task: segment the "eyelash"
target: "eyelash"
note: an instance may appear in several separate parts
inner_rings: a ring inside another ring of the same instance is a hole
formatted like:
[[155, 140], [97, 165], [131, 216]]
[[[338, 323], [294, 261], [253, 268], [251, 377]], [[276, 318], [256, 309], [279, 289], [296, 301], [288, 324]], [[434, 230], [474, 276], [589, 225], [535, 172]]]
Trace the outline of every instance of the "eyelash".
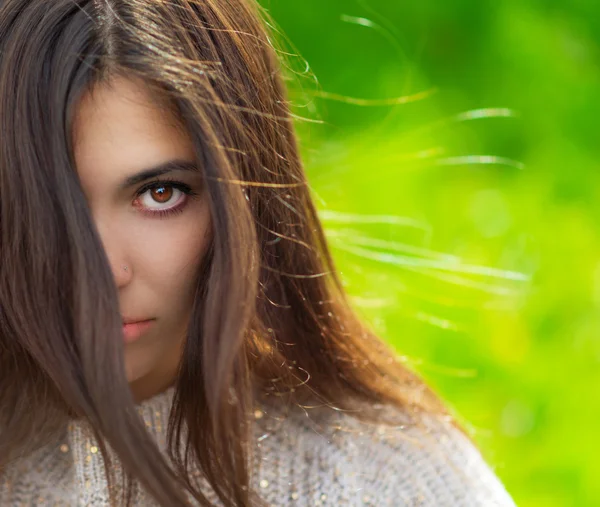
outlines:
[[136, 193], [134, 201], [138, 199], [147, 192], [154, 189], [164, 187], [177, 189], [184, 193], [186, 196], [182, 203], [168, 209], [151, 211], [142, 209], [139, 211], [154, 218], [166, 218], [183, 212], [187, 204], [187, 197], [192, 197], [197, 195], [188, 185], [180, 181], [167, 179], [151, 181], [150, 182], [141, 187]]

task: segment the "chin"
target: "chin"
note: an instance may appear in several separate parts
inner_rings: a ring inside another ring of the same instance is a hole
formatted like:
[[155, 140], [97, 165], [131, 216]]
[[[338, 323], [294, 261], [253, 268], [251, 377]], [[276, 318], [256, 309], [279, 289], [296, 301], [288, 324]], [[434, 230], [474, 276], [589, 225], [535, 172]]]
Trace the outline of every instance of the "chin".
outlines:
[[145, 362], [139, 351], [134, 352], [125, 348], [125, 372], [128, 383], [132, 383], [142, 378], [148, 374], [151, 368]]

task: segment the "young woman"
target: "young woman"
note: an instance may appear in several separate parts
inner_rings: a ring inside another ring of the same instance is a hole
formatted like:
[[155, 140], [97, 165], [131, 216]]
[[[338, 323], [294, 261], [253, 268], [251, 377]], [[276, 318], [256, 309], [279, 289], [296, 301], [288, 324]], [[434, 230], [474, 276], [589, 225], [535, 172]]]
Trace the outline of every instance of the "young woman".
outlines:
[[508, 506], [514, 503], [478, 451], [423, 382], [394, 359], [391, 351], [353, 314], [331, 259], [301, 164], [278, 60], [264, 27], [263, 13], [249, 0], [0, 0], [0, 505], [211, 505], [244, 506], [275, 505]]

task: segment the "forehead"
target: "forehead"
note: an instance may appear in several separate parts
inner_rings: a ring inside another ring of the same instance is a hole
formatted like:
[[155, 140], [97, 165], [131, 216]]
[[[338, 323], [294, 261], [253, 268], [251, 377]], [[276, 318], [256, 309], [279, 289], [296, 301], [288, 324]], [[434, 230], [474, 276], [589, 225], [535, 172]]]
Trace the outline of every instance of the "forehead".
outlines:
[[73, 140], [74, 154], [78, 172], [83, 180], [100, 175], [105, 179], [110, 176], [119, 177], [156, 164], [170, 160], [175, 157], [194, 157], [193, 147], [188, 136], [180, 126], [174, 113], [139, 79], [127, 79], [119, 77], [107, 82], [100, 83], [84, 93], [77, 106], [73, 126]]

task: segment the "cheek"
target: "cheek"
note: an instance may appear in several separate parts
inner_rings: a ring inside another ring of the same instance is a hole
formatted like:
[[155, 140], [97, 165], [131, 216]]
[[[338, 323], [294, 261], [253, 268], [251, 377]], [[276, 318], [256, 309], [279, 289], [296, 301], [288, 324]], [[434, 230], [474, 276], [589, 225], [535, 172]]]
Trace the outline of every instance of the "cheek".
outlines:
[[[209, 240], [207, 233], [208, 222], [204, 215], [196, 213], [190, 213], [174, 219], [145, 219], [144, 234], [139, 237], [135, 264], [136, 274], [161, 302], [171, 307], [187, 304], [194, 291], [196, 280], [196, 273], [208, 247]], [[199, 214], [202, 218], [198, 219]]]

